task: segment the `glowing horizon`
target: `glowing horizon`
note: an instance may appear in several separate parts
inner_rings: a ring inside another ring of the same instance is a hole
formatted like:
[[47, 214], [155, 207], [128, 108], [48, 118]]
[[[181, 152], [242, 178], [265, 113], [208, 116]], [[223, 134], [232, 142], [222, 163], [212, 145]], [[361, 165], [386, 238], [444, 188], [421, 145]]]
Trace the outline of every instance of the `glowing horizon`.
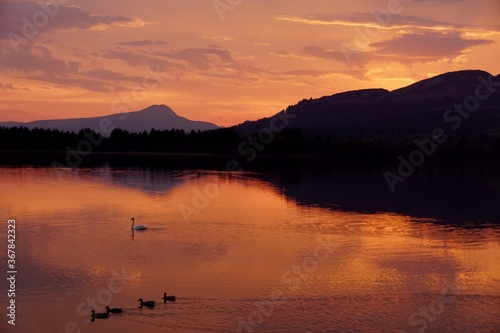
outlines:
[[369, 88], [397, 89], [434, 75], [458, 70], [479, 69], [497, 75], [500, 71], [494, 55], [500, 54], [500, 26], [497, 21], [500, 3], [493, 0], [486, 0], [478, 4], [470, 0], [363, 0], [335, 6], [332, 1], [316, 0], [306, 3], [280, 0], [260, 1], [233, 1], [221, 0], [200, 2], [195, 0], [154, 2], [78, 0], [53, 0], [43, 3], [13, 0], [0, 2], [0, 94], [0, 121], [29, 121], [60, 118], [79, 118], [103, 116], [119, 112], [138, 111], [154, 104], [166, 104], [178, 114], [193, 120], [209, 121], [222, 126], [228, 126], [269, 116], [305, 98], [315, 98], [345, 91]]

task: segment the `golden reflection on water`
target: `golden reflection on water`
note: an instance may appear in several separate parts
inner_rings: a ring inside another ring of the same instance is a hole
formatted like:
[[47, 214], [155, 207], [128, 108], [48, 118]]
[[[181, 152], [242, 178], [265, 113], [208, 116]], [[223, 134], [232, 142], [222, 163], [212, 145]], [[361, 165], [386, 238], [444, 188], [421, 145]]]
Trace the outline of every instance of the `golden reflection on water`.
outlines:
[[[19, 230], [20, 271], [26, 282], [20, 297], [29, 311], [46, 314], [47, 320], [40, 319], [39, 325], [60, 331], [66, 321], [54, 318], [75, 318], [74, 311], [79, 302], [96, 293], [108, 284], [114, 272], [126, 271], [129, 279], [121, 292], [113, 296], [113, 305], [127, 304], [130, 314], [119, 318], [141, 328], [164, 327], [176, 332], [203, 332], [202, 320], [215, 323], [228, 331], [235, 331], [236, 318], [252, 311], [254, 300], [266, 301], [277, 288], [289, 299], [299, 299], [311, 309], [305, 310], [292, 303], [287, 303], [268, 320], [270, 327], [286, 328], [292, 317], [302, 318], [304, 325], [314, 325], [305, 319], [309, 311], [315, 313], [317, 329], [330, 325], [363, 331], [365, 317], [371, 318], [371, 325], [383, 331], [386, 324], [394, 330], [407, 328], [409, 316], [450, 284], [454, 284], [463, 294], [493, 296], [493, 301], [473, 300], [472, 307], [480, 303], [482, 311], [497, 313], [500, 293], [499, 230], [494, 228], [469, 229], [391, 213], [368, 213], [344, 212], [318, 206], [302, 206], [275, 187], [250, 175], [224, 173], [97, 169], [66, 170], [59, 181], [54, 169], [34, 168], [5, 168], [1, 170], [0, 213], [6, 218], [17, 218]], [[181, 298], [175, 308], [178, 327], [163, 320], [161, 308], [158, 315], [139, 316], [134, 308], [137, 297], [160, 298], [165, 289]], [[442, 325], [448, 325], [454, 314], [471, 312], [470, 304], [460, 300], [455, 311], [442, 316]], [[306, 265], [322, 242], [330, 244], [327, 258]], [[134, 215], [137, 224], [147, 224], [147, 231], [131, 233], [129, 220]], [[104, 325], [93, 325], [92, 331], [99, 332], [124, 326], [110, 321]], [[48, 299], [59, 305], [57, 314], [39, 307]], [[331, 306], [343, 306], [336, 314], [330, 313]], [[180, 207], [191, 207], [188, 219]], [[219, 307], [220, 311], [209, 310], [212, 306]], [[355, 313], [366, 311], [358, 319]]]

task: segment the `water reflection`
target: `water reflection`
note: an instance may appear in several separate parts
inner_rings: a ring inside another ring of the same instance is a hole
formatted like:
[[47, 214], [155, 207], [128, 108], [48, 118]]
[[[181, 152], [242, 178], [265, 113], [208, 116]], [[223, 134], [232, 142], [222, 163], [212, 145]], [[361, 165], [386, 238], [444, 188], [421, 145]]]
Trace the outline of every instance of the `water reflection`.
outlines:
[[305, 205], [327, 207], [347, 211], [372, 213], [381, 212], [391, 212], [403, 215], [431, 219], [436, 223], [450, 223], [480, 227], [477, 223], [500, 224], [500, 169], [496, 163], [464, 163], [454, 162], [454, 164], [438, 163], [425, 166], [419, 169], [403, 183], [398, 185], [395, 192], [391, 192], [383, 176], [385, 169], [328, 167], [304, 168], [293, 169], [288, 172], [271, 172], [265, 179], [276, 186], [289, 198]]
[[[290, 331], [346, 331], [377, 332], [398, 331], [417, 332], [425, 322], [429, 331], [457, 332], [494, 331], [499, 325], [500, 291], [498, 257], [500, 253], [500, 230], [494, 225], [483, 223], [481, 228], [467, 228], [457, 223], [438, 223], [439, 215], [452, 222], [457, 221], [447, 208], [434, 215], [425, 210], [413, 215], [407, 213], [419, 205], [381, 203], [381, 198], [372, 198], [383, 206], [375, 209], [375, 202], [363, 203], [367, 195], [358, 191], [369, 186], [346, 171], [342, 175], [303, 171], [290, 177], [287, 173], [222, 173], [210, 171], [111, 168], [62, 170], [62, 176], [49, 168], [3, 168], [0, 173], [1, 184], [10, 190], [0, 192], [0, 215], [17, 218], [18, 224], [19, 278], [23, 288], [19, 290], [20, 318], [34, 318], [21, 323], [27, 331], [63, 331], [67, 322], [74, 321], [84, 332], [135, 332], [140, 330], [182, 332]], [[430, 320], [418, 311], [441, 300], [443, 288], [453, 288], [454, 300]], [[99, 312], [109, 304], [125, 309], [122, 315], [86, 324], [91, 308]], [[161, 303], [153, 309], [137, 309], [135, 301], [140, 297]], [[144, 233], [129, 229], [131, 216], [149, 227]], [[179, 208], [183, 204], [197, 209], [187, 224]], [[161, 302], [164, 289], [178, 296], [175, 303]], [[197, 197], [207, 188], [218, 188], [205, 201]], [[373, 179], [360, 173], [361, 180]], [[318, 245], [327, 250], [317, 253]], [[345, 189], [347, 199], [340, 194]]]

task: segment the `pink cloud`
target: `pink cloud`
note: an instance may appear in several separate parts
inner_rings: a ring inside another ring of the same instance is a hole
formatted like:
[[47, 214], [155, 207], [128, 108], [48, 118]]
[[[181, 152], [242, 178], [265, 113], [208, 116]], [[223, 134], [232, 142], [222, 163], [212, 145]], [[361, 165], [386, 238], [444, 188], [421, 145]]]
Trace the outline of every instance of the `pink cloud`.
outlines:
[[405, 34], [396, 38], [369, 44], [374, 50], [371, 52], [361, 51], [347, 48], [342, 50], [326, 50], [319, 46], [312, 45], [303, 47], [300, 51], [300, 55], [315, 58], [351, 63], [361, 68], [371, 61], [394, 61], [408, 65], [417, 62], [430, 62], [443, 59], [453, 59], [466, 53], [470, 48], [493, 43], [491, 40], [479, 39], [465, 39], [458, 33], [444, 33], [428, 32], [417, 34]]
[[24, 1], [15, 2], [11, 1], [5, 1], [1, 4], [0, 17], [0, 40], [8, 40], [15, 51], [17, 52], [20, 45], [30, 42], [41, 34], [55, 30], [63, 30], [78, 29], [87, 30], [93, 28], [97, 28], [102, 29], [113, 25], [132, 26], [142, 26], [146, 23], [137, 18], [121, 16], [108, 16], [92, 14], [81, 9], [80, 7], [74, 6], [61, 5], [57, 2], [47, 4], [41, 1], [37, 3]]
[[398, 61], [405, 63], [413, 62], [416, 60], [431, 61], [446, 58], [455, 58], [463, 54], [471, 47], [493, 43], [493, 41], [481, 39], [465, 39], [458, 33], [426, 33], [424, 34], [405, 34], [399, 37], [389, 40], [381, 42], [373, 43], [369, 46], [376, 48], [376, 54], [385, 57], [390, 57]]

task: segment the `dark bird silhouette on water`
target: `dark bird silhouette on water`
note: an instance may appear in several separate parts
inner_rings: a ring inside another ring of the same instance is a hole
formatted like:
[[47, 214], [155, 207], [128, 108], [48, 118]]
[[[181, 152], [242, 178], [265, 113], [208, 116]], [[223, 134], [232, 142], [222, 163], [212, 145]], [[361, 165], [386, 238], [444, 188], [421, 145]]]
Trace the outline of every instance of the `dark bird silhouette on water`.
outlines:
[[166, 301], [170, 301], [175, 302], [176, 301], [176, 297], [172, 295], [168, 296], [167, 295], [166, 291], [163, 296], [164, 303], [168, 302]]
[[90, 313], [91, 313], [91, 319], [89, 319], [93, 322], [96, 319], [107, 319], [108, 317], [108, 313], [96, 313], [94, 309], [92, 309]]
[[143, 299], [141, 298], [137, 301], [140, 302], [139, 308], [140, 306], [141, 308], [145, 306], [146, 307], [154, 307], [155, 305], [155, 301], [143, 301]]
[[112, 313], [122, 313], [123, 311], [123, 309], [121, 308], [109, 308], [109, 306], [106, 306], [105, 309], [107, 314]]

